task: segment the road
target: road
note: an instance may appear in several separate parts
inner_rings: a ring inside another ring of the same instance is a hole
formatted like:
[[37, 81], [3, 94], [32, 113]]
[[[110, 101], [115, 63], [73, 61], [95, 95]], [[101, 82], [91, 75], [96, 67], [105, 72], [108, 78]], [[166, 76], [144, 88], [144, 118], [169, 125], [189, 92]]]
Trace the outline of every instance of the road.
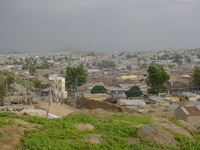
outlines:
[[[80, 110], [71, 106], [64, 104], [60, 105], [62, 104], [60, 102], [56, 103], [52, 102], [50, 107], [49, 108], [49, 113], [62, 117], [63, 117], [73, 112], [75, 112], [80, 111]], [[38, 104], [32, 104], [35, 106], [42, 109], [48, 109], [48, 101], [37, 101]]]

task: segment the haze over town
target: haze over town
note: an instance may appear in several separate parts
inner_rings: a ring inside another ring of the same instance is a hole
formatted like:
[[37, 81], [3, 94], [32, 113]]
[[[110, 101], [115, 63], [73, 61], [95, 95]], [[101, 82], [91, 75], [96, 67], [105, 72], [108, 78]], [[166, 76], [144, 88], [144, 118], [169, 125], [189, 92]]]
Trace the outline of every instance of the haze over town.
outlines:
[[0, 0], [0, 51], [12, 51], [10, 50], [25, 52], [48, 52], [57, 50], [67, 45], [72, 45], [82, 50], [109, 51], [133, 51], [156, 50], [188, 49], [199, 48], [199, 38], [200, 32], [199, 28], [200, 24], [199, 16], [200, 12], [200, 1], [196, 0], [167, 0], [163, 1], [157, 0], [89, 0], [46, 0], [40, 1], [28, 0], [20, 0], [16, 1], [12, 0]]

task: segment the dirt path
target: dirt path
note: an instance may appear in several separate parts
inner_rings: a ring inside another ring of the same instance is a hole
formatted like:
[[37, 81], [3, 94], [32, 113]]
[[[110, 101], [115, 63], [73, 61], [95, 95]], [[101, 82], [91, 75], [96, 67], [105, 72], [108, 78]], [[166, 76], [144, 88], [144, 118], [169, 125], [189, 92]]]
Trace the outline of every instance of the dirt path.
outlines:
[[[61, 105], [60, 101], [59, 103], [54, 103], [52, 102], [50, 107], [49, 108], [50, 112], [49, 110], [49, 113], [62, 117], [63, 117], [73, 112], [75, 112], [80, 111], [80, 110], [68, 105], [64, 104]], [[38, 104], [34, 104], [34, 106], [38, 106], [36, 107], [43, 109], [41, 108], [46, 109], [47, 109], [48, 103], [47, 101], [38, 101], [37, 100]]]

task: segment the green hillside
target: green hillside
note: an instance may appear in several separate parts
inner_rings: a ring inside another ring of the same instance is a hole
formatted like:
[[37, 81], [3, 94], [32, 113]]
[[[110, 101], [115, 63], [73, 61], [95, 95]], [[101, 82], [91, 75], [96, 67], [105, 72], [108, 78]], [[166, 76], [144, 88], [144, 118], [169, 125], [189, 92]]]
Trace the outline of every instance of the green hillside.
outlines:
[[[150, 115], [141, 115], [137, 114], [133, 115], [129, 114], [124, 114], [116, 112], [103, 112], [103, 115], [95, 116], [82, 113], [78, 113], [72, 114], [61, 119], [51, 119], [43, 118], [39, 117], [29, 116], [18, 117], [14, 115], [5, 113], [0, 113], [0, 144], [5, 146], [7, 144], [11, 144], [13, 147], [8, 147], [11, 149], [14, 147], [16, 149], [37, 150], [71, 150], [75, 149], [88, 150], [137, 150], [146, 149], [150, 150], [161, 149], [176, 149], [174, 150], [183, 149], [194, 149], [192, 150], [200, 149], [200, 133], [198, 132], [193, 133], [194, 138], [190, 139], [187, 137], [173, 132], [168, 129], [172, 134], [179, 144], [175, 148], [174, 146], [164, 145], [157, 143], [153, 143], [148, 140], [137, 138], [137, 129], [134, 125], [149, 124], [154, 124], [149, 120], [153, 117]], [[20, 141], [12, 145], [13, 142], [6, 143], [6, 140], [18, 141], [16, 140], [20, 138]], [[176, 120], [176, 124], [180, 125]]]

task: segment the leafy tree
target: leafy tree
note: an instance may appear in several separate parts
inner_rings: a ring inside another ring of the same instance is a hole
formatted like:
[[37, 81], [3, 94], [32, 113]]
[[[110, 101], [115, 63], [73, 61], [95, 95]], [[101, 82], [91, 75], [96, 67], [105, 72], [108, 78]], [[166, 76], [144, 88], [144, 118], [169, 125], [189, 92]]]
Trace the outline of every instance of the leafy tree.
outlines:
[[62, 70], [61, 69], [60, 74], [64, 74], [64, 71]]
[[115, 63], [112, 61], [103, 60], [100, 64], [99, 62], [98, 65], [100, 68], [114, 68], [115, 67]]
[[143, 93], [142, 92], [138, 86], [133, 86], [132, 88], [128, 90], [125, 94], [126, 94], [127, 98], [132, 97], [138, 97], [142, 96]]
[[4, 97], [6, 94], [6, 90], [5, 86], [3, 82], [0, 82], [0, 103], [2, 103], [4, 99]]
[[94, 52], [91, 52], [86, 55], [87, 56], [96, 56]]
[[44, 77], [49, 77], [49, 74], [45, 74]]
[[34, 74], [36, 72], [36, 68], [35, 65], [30, 65], [29, 68], [29, 72], [30, 74]]
[[100, 93], [107, 93], [107, 91], [105, 87], [101, 85], [97, 85], [93, 87], [91, 91], [91, 94]]
[[191, 62], [191, 58], [189, 56], [185, 56], [185, 61], [189, 63]]
[[193, 70], [193, 74], [191, 76], [192, 81], [194, 85], [199, 86], [200, 86], [200, 67], [195, 66], [195, 68]]
[[150, 85], [150, 90], [149, 88], [148, 93], [153, 94], [158, 94], [162, 89], [162, 91], [166, 91], [167, 89], [166, 83], [168, 82], [170, 78], [169, 74], [165, 71], [163, 67], [159, 68], [157, 68], [154, 66], [149, 66], [148, 70], [147, 71], [147, 75], [146, 82], [149, 87]]
[[147, 64], [142, 64], [140, 67], [140, 69], [147, 68]]
[[165, 54], [161, 56], [160, 59], [161, 60], [169, 60], [170, 58], [169, 59], [169, 54]]
[[14, 78], [10, 73], [2, 71], [0, 71], [0, 102], [3, 102], [4, 98], [4, 96], [5, 96], [8, 89], [11, 84], [14, 83]]
[[180, 59], [184, 58], [179, 54], [176, 54], [173, 59], [173, 61], [180, 65], [182, 64], [182, 60]]
[[36, 88], [47, 88], [48, 84], [42, 84], [40, 80], [35, 80], [34, 83]]
[[120, 51], [119, 56], [123, 56], [125, 53], [126, 52], [121, 52]]
[[200, 54], [197, 54], [197, 58], [200, 59]]
[[66, 87], [69, 93], [73, 93], [77, 90], [78, 86], [80, 86], [86, 83], [87, 79], [86, 81], [88, 73], [87, 72], [82, 65], [80, 65], [75, 67], [69, 67], [69, 65], [66, 69], [66, 75], [65, 79], [66, 83]]
[[133, 68], [130, 66], [126, 66], [126, 69], [131, 70]]

